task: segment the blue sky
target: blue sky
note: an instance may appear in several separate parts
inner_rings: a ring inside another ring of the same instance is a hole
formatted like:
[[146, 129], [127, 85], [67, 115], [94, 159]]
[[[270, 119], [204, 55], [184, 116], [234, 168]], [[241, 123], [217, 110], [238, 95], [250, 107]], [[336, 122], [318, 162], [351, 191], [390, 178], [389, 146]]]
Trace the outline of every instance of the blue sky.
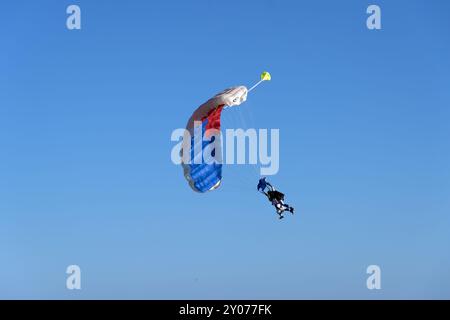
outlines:
[[[450, 298], [450, 173], [449, 112], [450, 55], [448, 1], [178, 1], [7, 1], [0, 8], [0, 298], [249, 299], [356, 298], [361, 299]], [[214, 94], [231, 85], [252, 85], [264, 69], [272, 73], [273, 80], [256, 89], [240, 110], [232, 109], [224, 115], [223, 127], [280, 128], [280, 172], [269, 179], [284, 192], [298, 213], [279, 222], [269, 203], [255, 189], [258, 177], [253, 166], [225, 168], [221, 189], [205, 194], [194, 193], [185, 182], [181, 169], [170, 162], [171, 131], [184, 126], [192, 111]], [[82, 271], [82, 291], [69, 291], [65, 287], [67, 265], [78, 264]], [[374, 2], [382, 9], [382, 30], [371, 31], [366, 28], [366, 7]], [[366, 289], [366, 268], [373, 263], [382, 267], [382, 290]], [[66, 30], [67, 5], [78, 4], [82, 11], [82, 30]]]

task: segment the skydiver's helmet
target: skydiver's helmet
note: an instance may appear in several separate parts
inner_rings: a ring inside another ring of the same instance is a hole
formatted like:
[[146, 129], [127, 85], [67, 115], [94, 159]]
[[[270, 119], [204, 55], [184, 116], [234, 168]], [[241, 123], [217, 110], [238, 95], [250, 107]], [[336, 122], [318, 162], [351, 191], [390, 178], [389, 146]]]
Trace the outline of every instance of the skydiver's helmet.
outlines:
[[260, 179], [258, 184], [257, 189], [260, 190], [264, 191], [264, 190], [267, 186], [267, 182], [265, 181], [266, 177]]

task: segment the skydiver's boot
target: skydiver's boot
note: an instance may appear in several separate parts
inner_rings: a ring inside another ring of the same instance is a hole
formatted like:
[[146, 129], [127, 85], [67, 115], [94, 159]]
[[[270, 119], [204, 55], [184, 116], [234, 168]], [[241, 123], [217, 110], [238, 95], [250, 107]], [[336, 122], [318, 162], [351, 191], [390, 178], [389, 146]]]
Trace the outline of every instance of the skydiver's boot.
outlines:
[[283, 211], [278, 209], [277, 212], [278, 216], [279, 214], [279, 219], [283, 219], [284, 218], [283, 213]]
[[292, 214], [294, 214], [294, 208], [292, 207], [290, 207], [289, 210], [291, 213]]

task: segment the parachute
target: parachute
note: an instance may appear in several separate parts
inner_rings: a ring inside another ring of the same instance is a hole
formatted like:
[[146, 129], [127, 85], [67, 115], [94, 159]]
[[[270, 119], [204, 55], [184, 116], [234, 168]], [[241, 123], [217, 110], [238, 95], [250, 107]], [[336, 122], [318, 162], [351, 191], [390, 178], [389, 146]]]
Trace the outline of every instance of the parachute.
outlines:
[[[271, 80], [269, 72], [263, 72], [259, 82], [249, 89], [244, 86], [238, 86], [226, 89], [213, 97], [196, 109], [188, 121], [183, 139], [181, 154], [182, 160], [182, 165], [185, 179], [188, 181], [189, 185], [194, 191], [202, 193], [216, 189], [219, 187], [222, 180], [222, 163], [218, 161], [209, 162], [204, 160], [203, 150], [207, 148], [211, 148], [215, 142], [215, 137], [210, 135], [212, 131], [220, 132], [221, 120], [221, 114], [224, 109], [237, 106], [246, 101], [248, 93], [263, 81]], [[196, 134], [201, 131], [201, 139], [196, 140]], [[189, 153], [183, 154], [184, 150], [189, 150]], [[217, 150], [213, 152], [221, 152], [221, 150]]]

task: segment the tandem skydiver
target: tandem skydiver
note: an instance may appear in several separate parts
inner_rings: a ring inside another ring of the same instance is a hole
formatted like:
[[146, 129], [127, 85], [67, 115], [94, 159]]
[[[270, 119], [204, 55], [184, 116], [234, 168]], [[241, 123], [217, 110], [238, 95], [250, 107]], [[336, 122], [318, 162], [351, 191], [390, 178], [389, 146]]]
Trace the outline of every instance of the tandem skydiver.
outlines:
[[284, 194], [276, 190], [270, 183], [266, 181], [266, 177], [260, 179], [257, 186], [257, 190], [265, 195], [269, 200], [275, 208], [280, 220], [284, 218], [283, 214], [286, 210], [294, 214], [294, 208], [284, 203]]

